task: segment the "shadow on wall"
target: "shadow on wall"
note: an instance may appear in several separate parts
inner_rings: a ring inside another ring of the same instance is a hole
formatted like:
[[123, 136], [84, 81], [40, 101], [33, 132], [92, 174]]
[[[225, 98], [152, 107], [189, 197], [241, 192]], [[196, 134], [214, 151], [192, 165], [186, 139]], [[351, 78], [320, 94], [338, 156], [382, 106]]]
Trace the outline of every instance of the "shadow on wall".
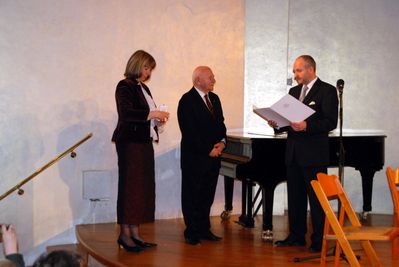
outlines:
[[[156, 193], [156, 219], [162, 219], [182, 217], [181, 206], [181, 181], [180, 158], [180, 147], [177, 147], [156, 157], [155, 160]], [[155, 150], [156, 148], [156, 144], [154, 144]]]
[[[37, 118], [31, 114], [25, 114], [14, 116], [5, 116], [5, 119], [0, 121], [1, 132], [0, 133], [0, 167], [2, 175], [0, 182], [0, 194], [4, 193], [11, 188], [36, 171], [38, 161], [44, 153], [44, 147], [42, 134], [39, 130]], [[29, 183], [23, 186], [25, 192], [23, 196], [18, 196], [16, 192], [13, 193], [6, 198], [2, 200], [0, 204], [1, 222], [9, 223], [15, 225], [20, 243], [20, 251], [23, 252], [32, 247], [34, 243], [33, 228], [33, 200], [32, 183]], [[0, 113], [7, 114], [13, 114], [13, 112], [5, 113], [0, 109]], [[23, 210], [23, 212], [15, 212], [18, 210]]]
[[[58, 115], [62, 121], [64, 116], [75, 118], [75, 123], [61, 131], [58, 138], [57, 147], [57, 151], [61, 152], [85, 137], [90, 131], [94, 135], [75, 150], [77, 157], [73, 159], [69, 158], [62, 160], [59, 164], [59, 172], [62, 180], [69, 189], [69, 203], [72, 213], [74, 224], [85, 223], [90, 223], [91, 204], [89, 200], [83, 199], [83, 171], [98, 171], [99, 173], [106, 172], [110, 173], [111, 177], [115, 177], [115, 166], [113, 166], [113, 153], [111, 139], [107, 125], [103, 122], [99, 120], [98, 109], [98, 103], [91, 99], [83, 101], [77, 101], [63, 105]], [[111, 179], [112, 186], [108, 187], [110, 197], [107, 201], [114, 204], [116, 197], [116, 189], [117, 183], [116, 179]], [[112, 214], [104, 214], [104, 216], [114, 218]], [[109, 166], [112, 166], [112, 171], [108, 170]], [[113, 212], [114, 208], [108, 212]], [[107, 213], [107, 210], [102, 211]]]

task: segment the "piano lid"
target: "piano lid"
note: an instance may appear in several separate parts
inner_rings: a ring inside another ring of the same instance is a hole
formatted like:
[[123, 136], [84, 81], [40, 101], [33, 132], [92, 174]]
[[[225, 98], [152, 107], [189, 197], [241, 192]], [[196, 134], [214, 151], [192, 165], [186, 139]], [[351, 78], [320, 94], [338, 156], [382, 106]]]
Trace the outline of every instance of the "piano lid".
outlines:
[[[273, 128], [267, 127], [268, 128], [261, 127], [257, 128], [251, 127], [253, 128], [247, 127], [249, 128], [242, 128], [228, 129], [227, 134], [229, 137], [236, 138], [258, 138], [269, 139], [267, 138], [274, 139], [278, 138], [284, 139], [287, 137], [287, 133], [279, 134], [274, 134]], [[374, 137], [378, 136], [383, 137], [387, 137], [383, 130], [367, 129], [343, 129], [342, 135], [345, 137]], [[329, 137], [339, 137], [339, 130], [335, 129], [329, 133]]]

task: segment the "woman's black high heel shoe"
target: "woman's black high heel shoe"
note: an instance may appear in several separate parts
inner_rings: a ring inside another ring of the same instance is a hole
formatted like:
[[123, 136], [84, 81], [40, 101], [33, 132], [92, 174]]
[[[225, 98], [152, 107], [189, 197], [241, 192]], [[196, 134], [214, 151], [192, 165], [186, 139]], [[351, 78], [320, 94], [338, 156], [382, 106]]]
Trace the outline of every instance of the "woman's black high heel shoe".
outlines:
[[134, 243], [144, 249], [145, 248], [151, 248], [157, 246], [157, 244], [153, 243], [145, 242], [140, 240], [133, 237], [130, 238], [134, 241]]
[[118, 244], [120, 248], [122, 248], [129, 252], [135, 252], [137, 253], [142, 251], [143, 249], [142, 247], [137, 244], [135, 245], [137, 246], [130, 246], [124, 242], [120, 237], [117, 241]]

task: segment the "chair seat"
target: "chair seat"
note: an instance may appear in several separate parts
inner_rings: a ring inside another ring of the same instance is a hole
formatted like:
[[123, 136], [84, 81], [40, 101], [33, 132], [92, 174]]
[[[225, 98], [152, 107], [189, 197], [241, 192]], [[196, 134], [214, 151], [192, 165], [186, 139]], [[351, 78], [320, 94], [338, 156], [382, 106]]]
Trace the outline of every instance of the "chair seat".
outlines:
[[[343, 227], [343, 230], [347, 239], [350, 240], [356, 240], [360, 241], [363, 240], [386, 241], [392, 240], [399, 235], [399, 227], [374, 227], [362, 226], [360, 227], [346, 227], [348, 228]], [[336, 235], [326, 235], [327, 240], [335, 240], [337, 239]]]

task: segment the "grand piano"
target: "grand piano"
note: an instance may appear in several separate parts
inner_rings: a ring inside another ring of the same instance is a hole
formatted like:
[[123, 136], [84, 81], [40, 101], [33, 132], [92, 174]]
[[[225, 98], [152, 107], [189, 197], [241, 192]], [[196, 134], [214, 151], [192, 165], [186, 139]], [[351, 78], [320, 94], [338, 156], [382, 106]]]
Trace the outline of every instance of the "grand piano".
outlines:
[[[227, 139], [227, 145], [222, 156], [222, 162], [220, 174], [224, 175], [225, 191], [225, 211], [221, 214], [222, 218], [227, 217], [231, 211], [234, 185], [234, 178], [242, 181], [242, 201], [241, 214], [237, 223], [249, 228], [254, 227], [254, 218], [259, 208], [255, 210], [254, 204], [260, 193], [262, 194], [263, 227], [262, 237], [265, 241], [273, 239], [273, 229], [272, 220], [274, 191], [277, 185], [286, 180], [284, 159], [287, 134], [277, 135], [256, 129], [250, 129], [245, 131], [241, 129], [228, 130]], [[372, 210], [371, 201], [372, 197], [373, 179], [375, 172], [381, 170], [384, 165], [385, 140], [386, 136], [382, 131], [374, 130], [343, 130], [344, 166], [354, 168], [360, 172], [362, 179], [363, 207], [363, 214], [366, 214]], [[338, 167], [339, 160], [339, 131], [334, 131], [329, 133], [330, 151], [330, 167]], [[258, 183], [260, 191], [253, 197], [253, 187]]]

